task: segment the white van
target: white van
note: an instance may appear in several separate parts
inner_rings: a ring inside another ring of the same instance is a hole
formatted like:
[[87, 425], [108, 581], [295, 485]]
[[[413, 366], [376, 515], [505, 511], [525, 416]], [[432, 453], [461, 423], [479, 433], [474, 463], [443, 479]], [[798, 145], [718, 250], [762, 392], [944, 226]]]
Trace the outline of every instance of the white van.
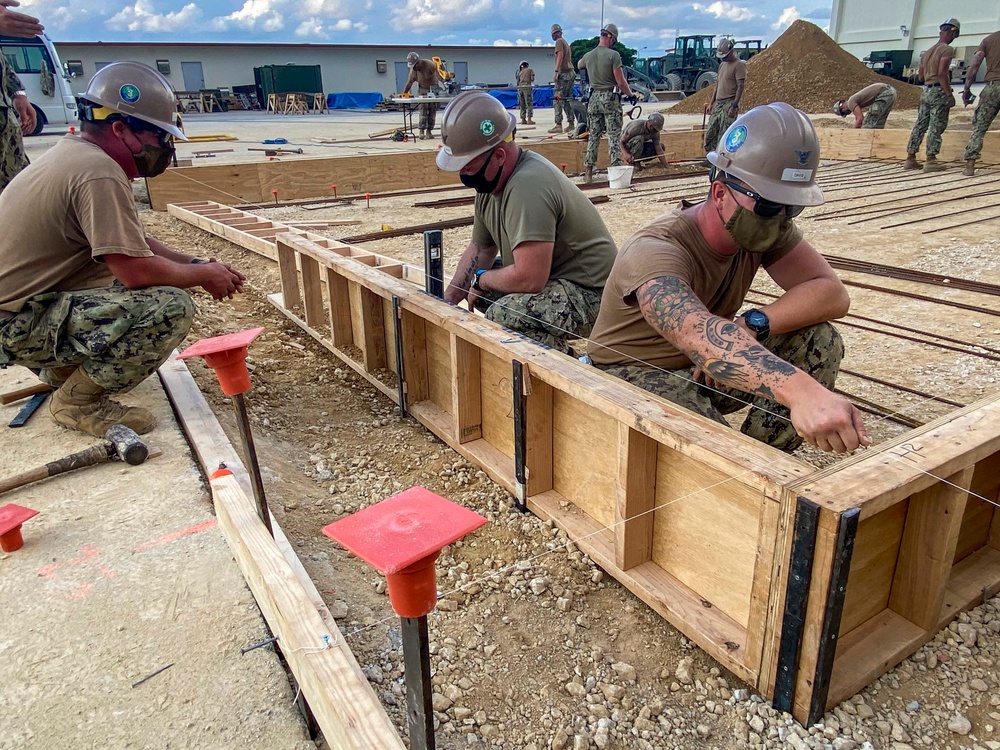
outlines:
[[78, 111], [70, 83], [70, 78], [60, 61], [54, 45], [44, 33], [31, 39], [24, 39], [0, 35], [0, 51], [21, 81], [28, 98], [37, 113], [37, 125], [32, 135], [39, 135], [45, 125], [64, 126], [78, 123]]

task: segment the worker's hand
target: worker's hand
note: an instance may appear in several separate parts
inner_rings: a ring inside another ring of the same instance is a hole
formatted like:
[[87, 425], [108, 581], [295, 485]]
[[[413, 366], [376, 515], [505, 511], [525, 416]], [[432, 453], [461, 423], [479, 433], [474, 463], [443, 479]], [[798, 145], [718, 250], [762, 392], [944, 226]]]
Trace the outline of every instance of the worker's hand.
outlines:
[[738, 113], [738, 106], [734, 104], [729, 107], [727, 114], [728, 118], [733, 118], [737, 117]]
[[953, 108], [956, 104], [956, 99], [954, 93], [955, 92], [951, 92], [946, 103], [946, 107], [949, 109]]
[[693, 379], [696, 383], [704, 385], [709, 388], [714, 390], [718, 390], [721, 384], [716, 381], [704, 370], [700, 367], [698, 367], [694, 370]]
[[25, 95], [14, 96], [12, 102], [19, 117], [21, 125], [21, 130], [23, 135], [30, 135], [34, 132], [37, 122], [37, 114]]
[[973, 102], [971, 91], [967, 88], [962, 91], [962, 101], [964, 106], [968, 106]]
[[631, 166], [634, 162], [634, 158], [632, 154], [626, 150], [622, 148], [622, 159], [625, 164]]
[[[861, 446], [866, 446], [871, 443], [859, 410], [844, 398], [828, 390], [815, 381], [811, 381], [814, 386], [790, 407], [792, 423], [798, 433], [807, 443], [825, 451], [837, 453], [850, 452]], [[807, 374], [801, 372], [800, 377], [809, 378]]]
[[705, 114], [709, 114], [710, 113], [714, 103], [707, 99], [704, 105], [703, 110]]
[[215, 300], [232, 299], [235, 294], [243, 292], [243, 284], [245, 277], [239, 272], [234, 270], [227, 264], [212, 260], [207, 263], [198, 266], [202, 273], [200, 284]]
[[32, 38], [42, 33], [44, 28], [35, 17], [8, 9], [12, 7], [18, 7], [21, 3], [17, 0], [0, 0], [0, 34], [10, 36], [25, 38]]

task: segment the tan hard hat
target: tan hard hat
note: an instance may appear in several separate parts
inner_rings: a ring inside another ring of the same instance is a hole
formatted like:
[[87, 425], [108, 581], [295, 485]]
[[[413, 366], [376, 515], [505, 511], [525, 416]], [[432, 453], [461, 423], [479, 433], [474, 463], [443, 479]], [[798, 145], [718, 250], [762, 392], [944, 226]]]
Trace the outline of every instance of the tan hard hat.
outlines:
[[655, 112], [650, 114], [647, 118], [647, 122], [653, 124], [658, 131], [663, 129], [664, 125], [664, 117], [660, 112]]
[[733, 48], [733, 43], [731, 39], [726, 38], [721, 40], [717, 47], [716, 56], [719, 59], [727, 57]]
[[554, 34], [558, 32], [562, 32], [563, 30], [560, 24], [556, 23], [555, 23], [551, 25], [550, 34]]
[[942, 24], [939, 28], [939, 30], [944, 31], [949, 27], [953, 27], [957, 33], [960, 33], [960, 23], [958, 19], [954, 18], [950, 18]]
[[443, 146], [438, 152], [436, 159], [437, 166], [446, 171], [459, 171], [475, 158], [505, 141], [516, 127], [516, 118], [506, 110], [502, 103], [484, 90], [462, 92], [452, 100], [444, 112], [441, 127]]
[[111, 111], [103, 115], [96, 113], [94, 119], [103, 120], [112, 112], [135, 118], [161, 129], [182, 140], [188, 140], [178, 126], [179, 120], [174, 92], [168, 81], [159, 73], [148, 65], [132, 61], [119, 61], [105, 66], [94, 75], [81, 99]]
[[410, 52], [407, 56], [406, 61], [409, 63], [413, 63], [420, 59], [418, 53], [414, 52]]
[[609, 33], [616, 42], [619, 35], [618, 28], [615, 24], [611, 23], [606, 23], [602, 30]]
[[819, 143], [811, 121], [804, 113], [782, 101], [752, 109], [737, 119], [724, 133], [716, 150], [707, 155], [708, 161], [718, 169], [740, 180], [767, 200], [786, 205], [803, 206], [816, 206], [826, 202], [821, 189], [816, 183], [816, 173], [820, 160]]

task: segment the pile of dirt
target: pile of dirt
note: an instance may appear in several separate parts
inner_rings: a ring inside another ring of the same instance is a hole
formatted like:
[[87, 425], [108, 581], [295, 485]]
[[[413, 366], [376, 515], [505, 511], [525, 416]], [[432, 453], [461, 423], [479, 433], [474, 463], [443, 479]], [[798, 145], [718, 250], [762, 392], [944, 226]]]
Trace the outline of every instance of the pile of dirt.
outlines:
[[[921, 91], [920, 87], [890, 79], [874, 72], [855, 57], [843, 49], [825, 32], [814, 24], [800, 20], [795, 22], [770, 46], [747, 63], [746, 87], [741, 103], [741, 112], [757, 106], [779, 101], [786, 102], [808, 113], [829, 113], [835, 100], [845, 98], [874, 82], [889, 82], [897, 89], [897, 99], [893, 109], [913, 109], [917, 107]], [[672, 113], [699, 113], [713, 92], [711, 87], [686, 99], [671, 109]]]

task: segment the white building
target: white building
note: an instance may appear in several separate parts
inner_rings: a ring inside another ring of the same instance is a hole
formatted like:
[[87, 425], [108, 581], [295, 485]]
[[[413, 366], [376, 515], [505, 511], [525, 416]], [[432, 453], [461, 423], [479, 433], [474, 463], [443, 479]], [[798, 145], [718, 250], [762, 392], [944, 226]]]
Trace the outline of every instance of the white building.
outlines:
[[[961, 22], [961, 34], [953, 44], [958, 52], [956, 58], [966, 57], [970, 62], [976, 48], [985, 36], [1000, 29], [1000, 3], [995, 0], [970, 0], [959, 2], [952, 0], [845, 0], [833, 0], [830, 29], [831, 37], [845, 49], [859, 58], [863, 58], [873, 51], [888, 50], [913, 50], [912, 64], [916, 66], [920, 54], [937, 41], [940, 25], [949, 18], [955, 17]], [[985, 64], [980, 70], [980, 80], [985, 70]]]

